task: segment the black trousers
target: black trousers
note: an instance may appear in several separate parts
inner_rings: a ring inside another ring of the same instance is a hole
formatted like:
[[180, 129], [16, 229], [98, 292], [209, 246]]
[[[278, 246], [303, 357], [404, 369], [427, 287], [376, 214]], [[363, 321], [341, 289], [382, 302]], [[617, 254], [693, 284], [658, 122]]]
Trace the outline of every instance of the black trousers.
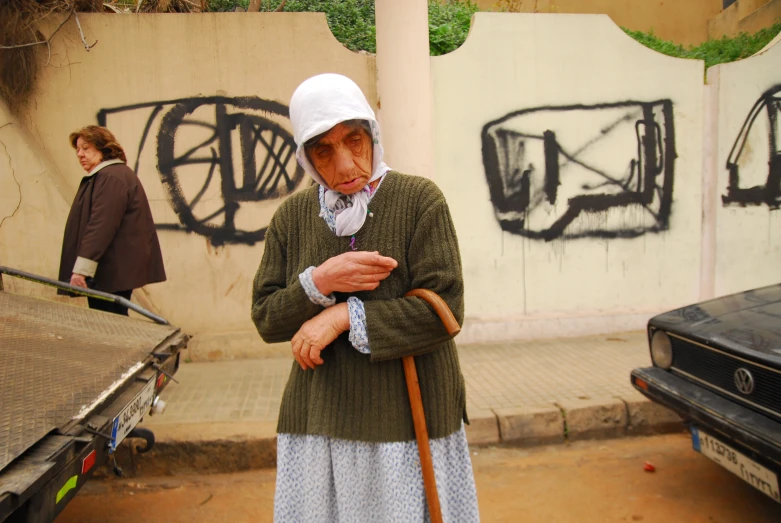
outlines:
[[[121, 315], [128, 316], [128, 308], [119, 304], [97, 298], [88, 297], [89, 308], [93, 309]], [[130, 290], [113, 292], [112, 294], [120, 296], [130, 301], [133, 290]]]

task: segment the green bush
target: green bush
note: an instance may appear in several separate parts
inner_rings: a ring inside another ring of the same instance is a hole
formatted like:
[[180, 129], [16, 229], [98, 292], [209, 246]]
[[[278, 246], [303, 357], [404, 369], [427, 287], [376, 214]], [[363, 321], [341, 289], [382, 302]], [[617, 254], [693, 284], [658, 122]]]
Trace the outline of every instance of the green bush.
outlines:
[[[354, 51], [366, 51], [376, 53], [375, 10], [375, 0], [291, 0], [286, 3], [284, 12], [325, 12], [329, 26], [336, 39], [348, 48]], [[267, 10], [275, 10], [279, 2], [274, 0]]]
[[[284, 7], [284, 12], [324, 12], [331, 30], [338, 41], [353, 51], [365, 51], [376, 54], [375, 5], [374, 0], [289, 0]], [[469, 0], [430, 0], [428, 5], [429, 21], [430, 55], [440, 55], [455, 50], [464, 42], [469, 32], [471, 17], [479, 8]], [[250, 0], [209, 0], [208, 11], [234, 11], [238, 5], [246, 9]], [[261, 0], [260, 11], [275, 11], [280, 4], [280, 0]]]
[[446, 2], [430, 1], [428, 5], [429, 31], [430, 55], [435, 56], [446, 54], [460, 47], [466, 39], [469, 32], [472, 15], [480, 9], [469, 0], [462, 2], [450, 0]]
[[208, 2], [205, 11], [212, 12], [230, 12], [234, 11], [236, 7], [240, 7], [246, 10], [249, 4], [249, 0], [208, 0]]
[[749, 57], [765, 47], [781, 30], [781, 22], [759, 31], [752, 35], [742, 33], [733, 38], [722, 37], [716, 40], [709, 40], [699, 45], [686, 48], [682, 45], [660, 39], [651, 32], [645, 33], [638, 31], [632, 31], [622, 27], [627, 34], [642, 44], [658, 52], [674, 57], [704, 60], [706, 69], [717, 64], [730, 62]]

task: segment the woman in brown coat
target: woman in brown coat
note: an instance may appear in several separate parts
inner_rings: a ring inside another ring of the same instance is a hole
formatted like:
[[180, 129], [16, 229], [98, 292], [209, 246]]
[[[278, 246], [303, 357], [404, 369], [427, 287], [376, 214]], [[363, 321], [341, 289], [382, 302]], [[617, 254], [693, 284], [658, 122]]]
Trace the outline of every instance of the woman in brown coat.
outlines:
[[[76, 151], [81, 166], [89, 174], [82, 179], [66, 222], [59, 275], [60, 280], [76, 286], [107, 292], [130, 299], [133, 290], [150, 283], [165, 281], [166, 277], [159, 243], [146, 194], [137, 176], [126, 164], [125, 153], [109, 129], [97, 126], [88, 126], [71, 134], [69, 140]], [[127, 307], [95, 298], [88, 298], [90, 308], [127, 315]]]

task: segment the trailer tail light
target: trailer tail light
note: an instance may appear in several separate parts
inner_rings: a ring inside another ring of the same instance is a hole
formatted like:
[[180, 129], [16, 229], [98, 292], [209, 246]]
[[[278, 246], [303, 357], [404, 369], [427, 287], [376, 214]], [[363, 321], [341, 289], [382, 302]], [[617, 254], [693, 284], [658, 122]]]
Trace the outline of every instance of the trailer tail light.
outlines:
[[92, 450], [83, 460], [82, 465], [82, 472], [81, 470], [82, 475], [86, 474], [94, 465], [96, 461], [96, 450]]
[[634, 381], [635, 385], [636, 385], [644, 390], [648, 391], [649, 389], [647, 382], [639, 378], [634, 377]]
[[156, 382], [157, 389], [160, 389], [165, 382], [166, 380], [166, 376], [164, 375], [166, 374], [160, 373], [157, 379], [157, 384]]

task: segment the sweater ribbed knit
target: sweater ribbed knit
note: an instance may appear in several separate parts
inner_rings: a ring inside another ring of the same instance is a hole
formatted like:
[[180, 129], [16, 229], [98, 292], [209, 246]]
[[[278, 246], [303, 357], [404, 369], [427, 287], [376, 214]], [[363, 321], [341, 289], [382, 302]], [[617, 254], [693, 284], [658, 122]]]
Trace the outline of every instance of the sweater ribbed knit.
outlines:
[[[335, 438], [373, 442], [410, 441], [415, 437], [401, 357], [414, 354], [430, 438], [444, 437], [460, 429], [462, 419], [466, 422], [464, 381], [460, 369], [456, 346], [432, 308], [421, 299], [403, 297], [410, 289], [423, 288], [436, 292], [448, 304], [460, 325], [463, 320], [463, 278], [456, 234], [445, 198], [435, 184], [424, 178], [389, 172], [368, 207], [373, 214], [356, 234], [355, 248], [394, 258], [399, 264], [376, 290], [349, 294], [335, 293], [338, 303], [353, 295], [364, 301], [371, 354], [362, 354], [352, 347], [345, 332], [320, 354], [325, 363], [312, 370], [302, 370], [295, 361], [283, 395], [278, 424], [279, 433], [328, 435]], [[262, 338], [268, 343], [290, 341], [302, 324], [324, 310], [309, 300], [297, 276], [304, 270], [350, 250], [350, 237], [337, 237], [319, 215], [318, 186], [313, 186], [286, 199], [272, 218], [265, 238], [265, 251], [254, 282], [251, 316]]]

